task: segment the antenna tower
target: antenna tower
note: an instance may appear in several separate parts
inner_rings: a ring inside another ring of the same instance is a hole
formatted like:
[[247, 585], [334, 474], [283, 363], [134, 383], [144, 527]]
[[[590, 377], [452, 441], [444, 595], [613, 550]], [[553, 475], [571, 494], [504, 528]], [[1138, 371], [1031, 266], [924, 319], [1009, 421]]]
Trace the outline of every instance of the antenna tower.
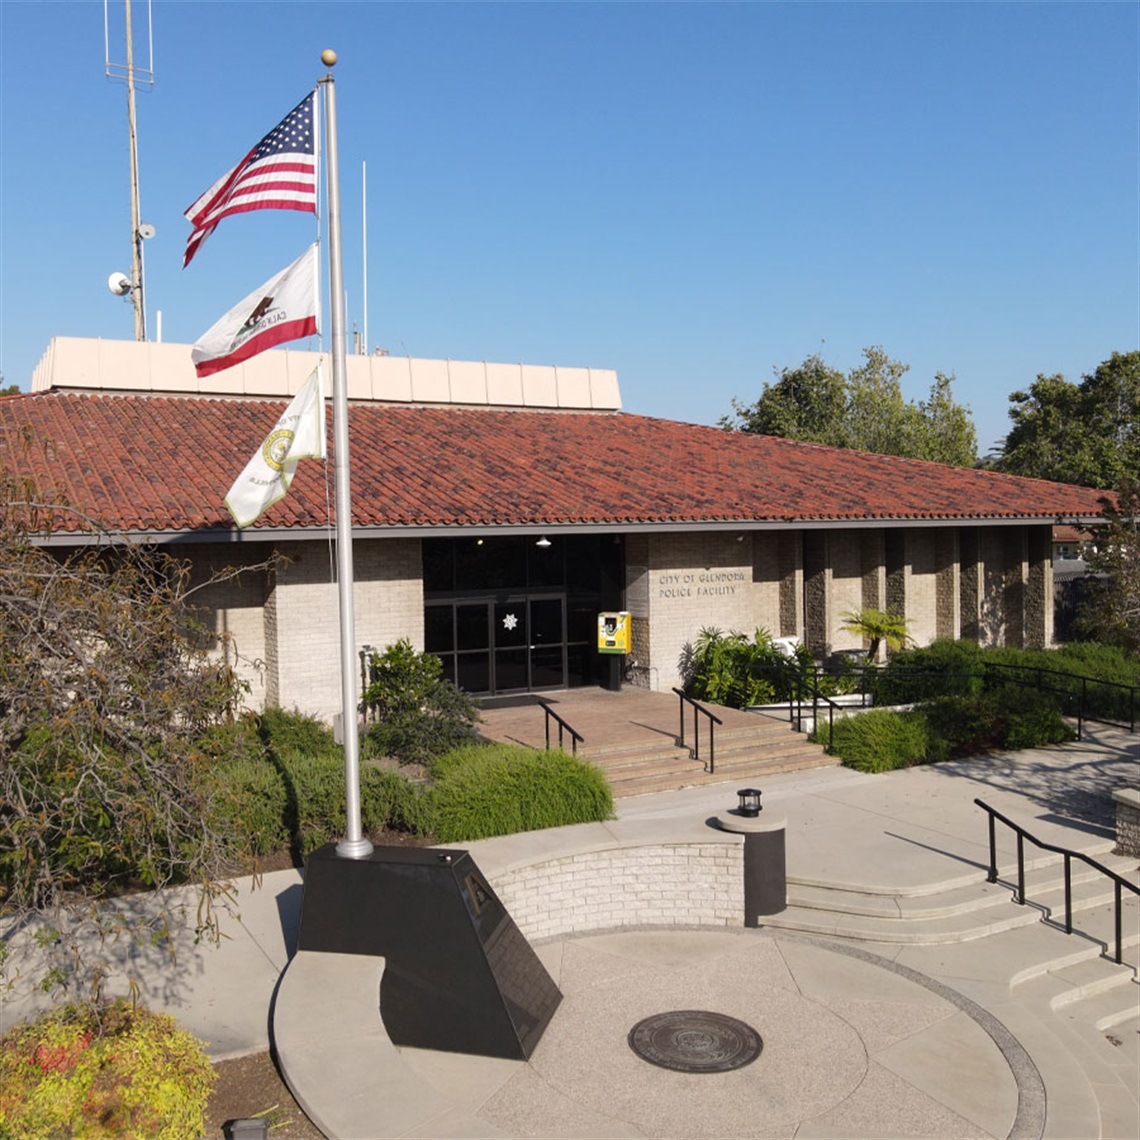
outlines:
[[134, 44], [131, 0], [124, 0], [126, 62], [120, 63], [111, 60], [109, 38], [108, 0], [104, 0], [105, 72], [110, 79], [125, 79], [127, 90], [131, 190], [131, 223], [132, 268], [130, 279], [130, 292], [133, 304], [135, 340], [146, 341], [146, 319], [144, 277], [143, 241], [154, 235], [154, 227], [140, 221], [139, 183], [135, 88], [137, 81], [154, 86], [152, 0], [146, 0], [147, 18], [147, 67], [136, 66], [134, 59]]

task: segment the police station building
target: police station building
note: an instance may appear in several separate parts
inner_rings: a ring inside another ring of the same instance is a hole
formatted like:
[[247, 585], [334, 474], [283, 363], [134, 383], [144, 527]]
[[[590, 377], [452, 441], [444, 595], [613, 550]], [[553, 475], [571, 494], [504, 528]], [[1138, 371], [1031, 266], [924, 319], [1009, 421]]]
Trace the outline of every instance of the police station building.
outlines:
[[[845, 613], [868, 606], [903, 613], [916, 642], [959, 636], [986, 644], [1047, 645], [1053, 639], [1051, 529], [1056, 522], [1088, 523], [1099, 514], [1098, 493], [1089, 489], [624, 414], [616, 374], [606, 370], [376, 356], [348, 356], [357, 649], [382, 648], [402, 637], [442, 658], [448, 675], [471, 693], [499, 695], [608, 683], [610, 660], [598, 647], [598, 613], [629, 612], [630, 652], [621, 658], [622, 683], [666, 691], [678, 682], [682, 654], [705, 626], [799, 638], [818, 656], [860, 645], [842, 626]], [[46, 542], [65, 547], [95, 541], [89, 517], [132, 538], [156, 542], [191, 560], [201, 573], [284, 557], [273, 572], [250, 571], [205, 598], [209, 620], [226, 636], [226, 653], [252, 687], [251, 705], [282, 705], [330, 718], [340, 705], [331, 464], [303, 460], [289, 494], [245, 530], [238, 530], [222, 502], [230, 485], [321, 358], [312, 352], [273, 351], [199, 381], [187, 345], [56, 338], [36, 370], [32, 393], [0, 398], [0, 465], [65, 493], [75, 512], [61, 512]]]

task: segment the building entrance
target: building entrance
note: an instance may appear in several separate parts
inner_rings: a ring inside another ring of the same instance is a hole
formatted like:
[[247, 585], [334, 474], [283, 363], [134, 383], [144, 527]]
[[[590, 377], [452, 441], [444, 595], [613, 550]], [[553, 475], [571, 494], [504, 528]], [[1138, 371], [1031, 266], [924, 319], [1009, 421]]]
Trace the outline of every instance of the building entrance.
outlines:
[[425, 650], [441, 658], [445, 675], [466, 692], [483, 695], [531, 692], [604, 682], [604, 665], [596, 651], [596, 614], [601, 610], [620, 607], [621, 542], [612, 536], [588, 536], [537, 541], [516, 537], [424, 540]]

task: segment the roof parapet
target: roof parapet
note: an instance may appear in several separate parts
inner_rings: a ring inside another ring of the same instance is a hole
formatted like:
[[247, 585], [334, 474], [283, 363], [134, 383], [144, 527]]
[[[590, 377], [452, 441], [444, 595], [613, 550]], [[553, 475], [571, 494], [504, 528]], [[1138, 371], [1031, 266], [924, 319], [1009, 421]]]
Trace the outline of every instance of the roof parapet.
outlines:
[[[296, 393], [326, 353], [273, 349], [225, 371], [199, 379], [192, 364], [190, 345], [56, 336], [33, 372], [32, 391], [95, 391], [113, 393], [286, 398]], [[346, 357], [349, 400], [388, 403], [570, 410], [619, 411], [621, 400], [616, 370], [593, 368], [427, 359], [385, 355], [350, 355]]]

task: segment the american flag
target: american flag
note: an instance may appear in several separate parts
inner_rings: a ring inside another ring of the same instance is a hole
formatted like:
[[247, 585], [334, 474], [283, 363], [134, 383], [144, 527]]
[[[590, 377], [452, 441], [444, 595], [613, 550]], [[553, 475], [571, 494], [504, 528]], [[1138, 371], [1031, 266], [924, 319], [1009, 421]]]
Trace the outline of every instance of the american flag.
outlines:
[[261, 209], [288, 209], [316, 213], [317, 176], [314, 90], [258, 143], [239, 163], [220, 178], [184, 212], [193, 227], [184, 254], [184, 268], [223, 217], [233, 214]]

